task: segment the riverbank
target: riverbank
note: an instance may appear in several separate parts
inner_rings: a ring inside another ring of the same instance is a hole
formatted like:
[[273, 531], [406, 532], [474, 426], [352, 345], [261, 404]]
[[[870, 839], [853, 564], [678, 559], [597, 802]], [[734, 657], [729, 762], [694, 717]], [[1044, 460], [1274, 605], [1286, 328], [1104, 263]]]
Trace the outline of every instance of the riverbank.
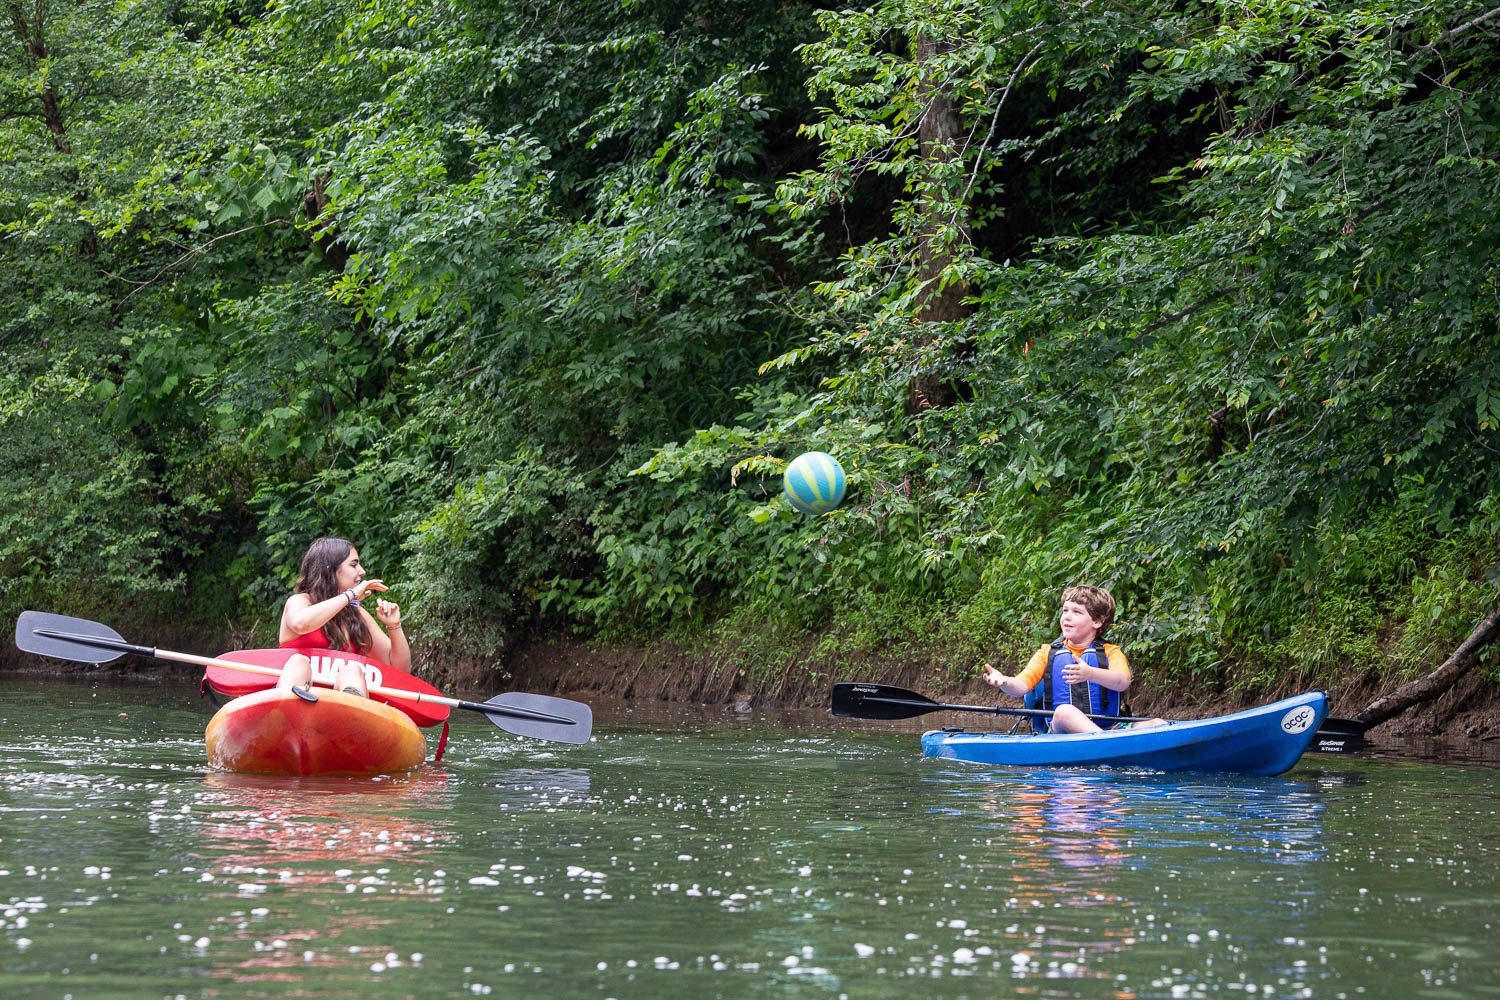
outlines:
[[[945, 675], [941, 667], [904, 659], [885, 663], [866, 657], [856, 669], [833, 662], [795, 662], [760, 684], [747, 679], [744, 672], [708, 653], [682, 649], [666, 643], [650, 646], [597, 645], [556, 639], [526, 643], [508, 656], [509, 684], [518, 689], [578, 698], [596, 694], [607, 697], [730, 705], [771, 706], [814, 706], [826, 704], [831, 683], [846, 679], [900, 685], [942, 702], [981, 705], [1014, 703], [977, 679], [963, 683], [933, 681]], [[1388, 721], [1370, 732], [1376, 737], [1500, 740], [1500, 687], [1486, 681], [1477, 669], [1436, 700]], [[1133, 713], [1168, 718], [1197, 718], [1231, 712], [1295, 693], [1293, 686], [1254, 692], [1205, 691], [1193, 698], [1172, 690], [1152, 690], [1144, 683], [1129, 696]], [[1392, 677], [1327, 687], [1335, 716], [1350, 717], [1409, 678]], [[481, 674], [452, 677], [453, 684], [484, 686]]]
[[[787, 654], [787, 662], [749, 666], [719, 651], [664, 642], [649, 644], [599, 644], [551, 637], [518, 644], [499, 667], [477, 660], [450, 658], [437, 668], [418, 671], [435, 686], [455, 696], [483, 699], [503, 690], [522, 690], [586, 700], [590, 697], [747, 708], [826, 706], [830, 688], [835, 681], [858, 680], [899, 685], [946, 703], [990, 705], [1012, 703], [977, 679], [955, 683], [941, 664], [919, 662], [907, 656], [885, 660], [866, 655], [856, 664], [828, 661], [802, 650]], [[1487, 681], [1476, 669], [1431, 703], [1417, 707], [1371, 730], [1374, 738], [1500, 740], [1500, 687]], [[1198, 718], [1234, 711], [1297, 692], [1294, 685], [1255, 691], [1203, 690], [1190, 697], [1175, 689], [1152, 689], [1147, 678], [1130, 694], [1131, 709], [1136, 714], [1175, 718]], [[130, 656], [106, 665], [65, 664], [26, 655], [12, 647], [0, 653], [0, 677], [10, 673], [30, 675], [167, 674], [198, 669]], [[1327, 686], [1334, 716], [1350, 717], [1409, 678], [1393, 676]], [[212, 656], [217, 650], [191, 649], [180, 642], [175, 648]]]

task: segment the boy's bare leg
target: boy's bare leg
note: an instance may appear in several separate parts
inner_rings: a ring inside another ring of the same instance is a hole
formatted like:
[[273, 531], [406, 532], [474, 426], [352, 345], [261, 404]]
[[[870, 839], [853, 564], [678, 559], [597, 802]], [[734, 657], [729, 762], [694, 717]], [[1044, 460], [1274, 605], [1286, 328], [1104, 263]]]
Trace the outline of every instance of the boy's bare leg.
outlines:
[[1054, 713], [1052, 723], [1052, 731], [1062, 733], [1096, 733], [1102, 731], [1100, 727], [1091, 720], [1079, 709], [1075, 705], [1068, 704], [1059, 706]]

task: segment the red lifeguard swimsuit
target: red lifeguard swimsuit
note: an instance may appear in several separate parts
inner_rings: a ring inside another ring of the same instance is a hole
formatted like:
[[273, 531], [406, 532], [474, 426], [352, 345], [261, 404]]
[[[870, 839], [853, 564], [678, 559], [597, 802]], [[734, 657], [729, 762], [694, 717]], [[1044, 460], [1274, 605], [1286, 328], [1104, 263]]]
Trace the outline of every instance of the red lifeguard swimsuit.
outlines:
[[311, 632], [298, 635], [292, 640], [280, 643], [280, 648], [287, 649], [310, 650], [320, 650], [329, 648], [329, 640], [321, 627]]

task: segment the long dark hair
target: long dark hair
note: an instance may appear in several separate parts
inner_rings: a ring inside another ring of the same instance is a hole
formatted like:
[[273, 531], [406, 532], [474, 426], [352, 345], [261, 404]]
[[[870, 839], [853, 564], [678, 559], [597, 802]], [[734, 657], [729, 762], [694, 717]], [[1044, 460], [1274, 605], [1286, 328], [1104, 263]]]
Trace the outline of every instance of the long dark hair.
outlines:
[[[323, 537], [311, 542], [301, 561], [294, 592], [307, 594], [311, 602], [315, 604], [329, 599], [341, 593], [336, 581], [336, 571], [354, 549], [353, 542], [337, 537]], [[370, 647], [371, 641], [366, 623], [355, 607], [351, 605], [341, 610], [322, 627], [331, 649], [362, 652]]]

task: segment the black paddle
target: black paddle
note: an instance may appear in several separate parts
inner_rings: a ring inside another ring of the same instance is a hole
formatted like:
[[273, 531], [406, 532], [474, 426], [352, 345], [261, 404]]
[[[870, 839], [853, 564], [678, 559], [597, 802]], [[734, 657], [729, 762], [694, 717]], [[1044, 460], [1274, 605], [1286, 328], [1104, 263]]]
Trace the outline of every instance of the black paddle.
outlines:
[[[942, 704], [916, 692], [889, 685], [859, 682], [834, 684], [831, 709], [834, 716], [886, 720], [903, 720], [936, 711], [973, 712], [998, 716], [1049, 717], [1054, 713], [1048, 710], [990, 706]], [[1363, 747], [1366, 726], [1356, 720], [1327, 718], [1310, 750], [1332, 753], [1354, 753]], [[1103, 722], [1133, 722], [1148, 721], [1145, 717], [1097, 715], [1087, 715], [1090, 719]]]
[[[202, 666], [217, 666], [250, 673], [279, 677], [278, 669], [163, 650], [126, 642], [117, 632], [99, 623], [72, 617], [26, 610], [17, 620], [15, 644], [25, 652], [77, 662], [106, 663], [126, 653]], [[442, 704], [483, 713], [496, 726], [515, 735], [571, 744], [584, 744], [590, 740], [592, 715], [589, 705], [561, 698], [510, 691], [479, 703], [411, 691], [375, 686], [368, 690], [383, 697]]]

